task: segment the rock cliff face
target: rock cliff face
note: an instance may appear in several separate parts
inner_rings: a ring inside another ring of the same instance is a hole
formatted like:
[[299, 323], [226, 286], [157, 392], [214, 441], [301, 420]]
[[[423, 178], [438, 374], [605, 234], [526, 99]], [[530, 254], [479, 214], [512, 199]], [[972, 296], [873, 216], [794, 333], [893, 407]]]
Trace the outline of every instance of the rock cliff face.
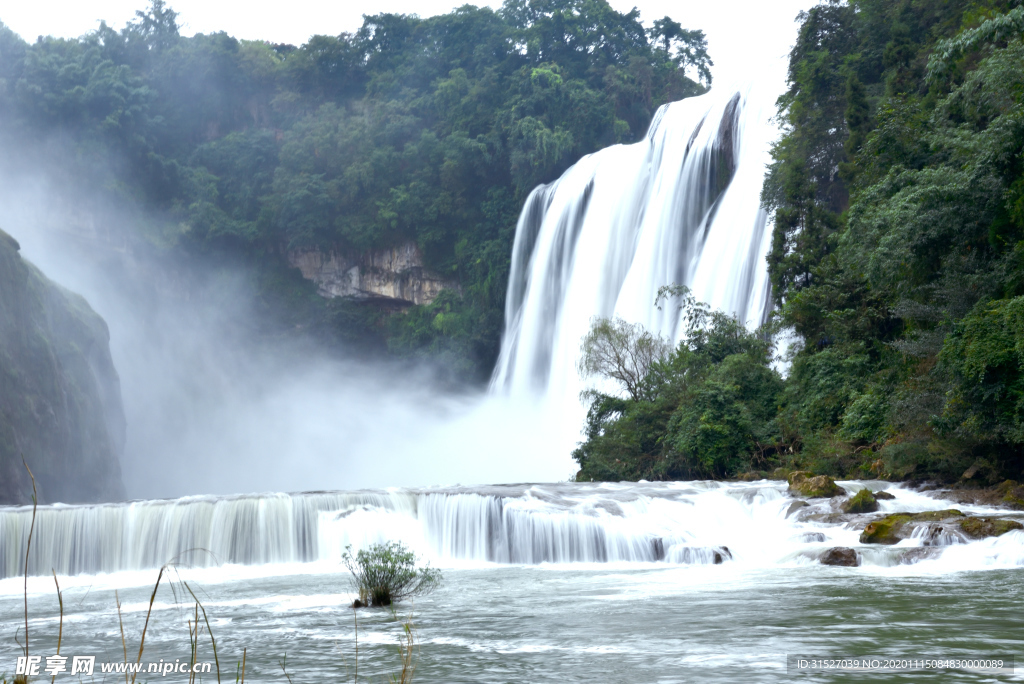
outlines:
[[421, 252], [415, 243], [406, 243], [401, 246], [385, 250], [354, 254], [333, 251], [297, 250], [288, 253], [288, 261], [293, 266], [299, 268], [305, 278], [316, 283], [320, 294], [325, 297], [350, 297], [360, 299], [379, 299], [399, 305], [427, 304], [433, 301], [443, 289], [457, 289], [459, 285], [425, 269]]
[[124, 499], [120, 462], [126, 434], [119, 378], [111, 360], [108, 326], [83, 298], [53, 283], [19, 255], [20, 245], [11, 237], [0, 230], [0, 503], [31, 503], [31, 483], [21, 461], [24, 457], [36, 478], [40, 502], [91, 502]]

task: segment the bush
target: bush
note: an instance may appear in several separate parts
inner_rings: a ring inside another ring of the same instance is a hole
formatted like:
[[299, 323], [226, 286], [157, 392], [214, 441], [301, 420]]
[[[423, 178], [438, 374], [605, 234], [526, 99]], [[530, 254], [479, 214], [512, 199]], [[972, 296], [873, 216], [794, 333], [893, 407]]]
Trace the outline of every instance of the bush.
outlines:
[[346, 547], [343, 562], [352, 574], [359, 594], [359, 600], [364, 606], [384, 606], [433, 591], [441, 582], [441, 572], [428, 566], [417, 568], [415, 554], [399, 541], [373, 545], [368, 550], [360, 550], [353, 556], [351, 546]]

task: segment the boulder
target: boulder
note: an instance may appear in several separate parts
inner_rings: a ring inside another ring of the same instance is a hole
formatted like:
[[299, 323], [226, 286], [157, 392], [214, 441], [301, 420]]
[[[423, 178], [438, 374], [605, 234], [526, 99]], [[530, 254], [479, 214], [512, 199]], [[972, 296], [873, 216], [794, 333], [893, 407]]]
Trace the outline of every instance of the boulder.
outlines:
[[959, 522], [959, 526], [965, 535], [973, 539], [977, 539], [1000, 536], [1012, 530], [1024, 529], [1024, 525], [1019, 522], [1012, 520], [993, 518], [968, 517]]
[[786, 517], [787, 518], [800, 509], [808, 507], [810, 505], [805, 501], [799, 500], [792, 503], [787, 510]]
[[835, 483], [833, 479], [825, 475], [815, 476], [805, 472], [791, 473], [789, 480], [789, 493], [810, 498], [828, 498], [845, 494], [844, 490]]
[[871, 491], [867, 489], [862, 489], [849, 499], [843, 507], [844, 512], [849, 513], [867, 513], [876, 512], [879, 506]]
[[963, 513], [955, 508], [939, 511], [932, 511], [914, 514], [910, 513], [897, 513], [889, 515], [866, 525], [860, 537], [860, 542], [867, 544], [896, 544], [902, 539], [909, 537], [916, 523], [925, 522], [938, 522], [963, 517]]
[[732, 560], [732, 555], [728, 547], [723, 546], [714, 550], [713, 561], [714, 564], [720, 564], [727, 560]]
[[896, 497], [892, 494], [886, 491], [882, 490], [883, 491], [874, 492], [873, 497], [877, 500], [894, 500]]
[[853, 549], [846, 547], [835, 547], [826, 551], [819, 559], [821, 564], [826, 565], [852, 567], [860, 566], [860, 557]]

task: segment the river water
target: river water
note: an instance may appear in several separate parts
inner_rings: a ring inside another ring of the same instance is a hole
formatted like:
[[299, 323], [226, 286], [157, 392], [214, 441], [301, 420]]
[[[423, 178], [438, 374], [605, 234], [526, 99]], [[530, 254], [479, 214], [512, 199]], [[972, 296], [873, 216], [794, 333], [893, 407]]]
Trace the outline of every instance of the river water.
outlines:
[[[156, 595], [142, 662], [187, 660], [194, 604], [182, 582], [187, 582], [203, 602], [216, 638], [223, 681], [233, 681], [244, 648], [247, 681], [285, 681], [282, 664], [293, 682], [352, 681], [358, 664], [359, 681], [379, 681], [400, 669], [397, 645], [410, 614], [417, 645], [416, 682], [569, 682], [1018, 681], [1022, 675], [955, 672], [809, 675], [787, 672], [787, 656], [979, 657], [1024, 655], [1024, 531], [972, 543], [949, 536], [932, 548], [913, 538], [883, 549], [858, 544], [857, 536], [870, 515], [826, 520], [838, 501], [820, 501], [794, 512], [783, 482], [749, 483], [570, 484], [427, 490], [209, 498], [85, 507], [40, 507], [40, 530], [70, 547], [103, 547], [108, 571], [59, 575], [65, 608], [62, 654], [97, 656], [97, 662], [124, 661], [115, 593], [120, 597], [130, 660], [134, 661], [157, 569], [140, 553], [129, 553], [110, 541], [174, 552], [177, 544], [206, 544], [203, 511], [222, 528], [242, 530], [225, 548], [252, 559], [249, 564], [197, 557], [168, 570]], [[339, 559], [345, 544], [361, 546], [385, 539], [401, 539], [445, 573], [442, 588], [397, 610], [347, 608], [355, 596]], [[49, 656], [55, 651], [59, 614], [53, 577], [29, 563], [30, 652]], [[0, 669], [12, 674], [18, 651], [13, 632], [23, 628], [22, 578], [9, 573], [0, 583]], [[949, 502], [882, 482], [843, 482], [846, 490], [888, 488], [897, 498], [880, 502], [883, 512], [950, 508]], [[0, 509], [0, 543], [7, 558], [14, 555], [26, 509]], [[841, 544], [861, 553], [860, 567], [825, 567], [816, 560], [823, 550]], [[268, 553], [267, 536], [276, 538], [275, 553], [315, 554], [304, 562], [257, 557], [256, 548]], [[41, 535], [38, 563], [62, 561]], [[959, 506], [967, 514], [1020, 515], [982, 507]], [[269, 522], [288, 516], [293, 539]], [[185, 674], [149, 675], [140, 680], [187, 680]], [[209, 643], [201, 640], [199, 661], [212, 660]], [[317, 500], [316, 516], [295, 515]], [[104, 525], [86, 525], [88, 511]], [[131, 529], [145, 529], [145, 539], [132, 537]]]

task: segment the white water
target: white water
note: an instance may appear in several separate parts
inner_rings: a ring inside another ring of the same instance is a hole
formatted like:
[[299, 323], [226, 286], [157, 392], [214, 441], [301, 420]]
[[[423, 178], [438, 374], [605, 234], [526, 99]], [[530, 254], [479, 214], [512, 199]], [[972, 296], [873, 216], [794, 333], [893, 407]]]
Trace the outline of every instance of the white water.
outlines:
[[[808, 514], [834, 512], [835, 502], [821, 500], [795, 514], [789, 510], [794, 501], [786, 492], [784, 483], [763, 481], [756, 483], [687, 482], [683, 483], [513, 485], [478, 488], [257, 495], [233, 497], [200, 497], [91, 506], [42, 506], [38, 510], [29, 563], [29, 574], [92, 574], [144, 570], [172, 562], [189, 567], [337, 562], [348, 544], [358, 549], [380, 541], [401, 540], [436, 565], [619, 563], [713, 564], [716, 558], [749, 570], [815, 562], [822, 551], [833, 546], [853, 546], [861, 553], [864, 568], [897, 566], [908, 547], [940, 544], [924, 561], [937, 571], [1024, 566], [1024, 532], [1010, 532], [997, 539], [969, 542], [954, 535], [906, 540], [894, 547], [859, 545], [858, 535], [871, 516], [855, 516], [838, 525], [808, 519]], [[0, 508], [0, 578], [22, 574], [31, 507]], [[880, 502], [882, 512], [937, 510], [951, 507], [950, 502], [892, 486], [897, 499]], [[967, 514], [1006, 515], [1005, 511], [975, 507], [959, 507]], [[850, 492], [864, 485], [844, 483]]]
[[580, 342], [594, 317], [618, 317], [643, 325], [676, 343], [681, 335], [678, 307], [654, 307], [659, 287], [675, 284], [686, 285], [697, 299], [736, 316], [753, 327], [762, 322], [771, 304], [765, 257], [771, 244], [766, 215], [759, 200], [771, 142], [779, 131], [771, 122], [777, 93], [771, 88], [718, 89], [704, 96], [665, 105], [657, 113], [645, 139], [633, 145], [617, 145], [585, 157], [552, 184], [536, 188], [526, 202], [517, 227], [506, 304], [505, 333], [491, 388], [516, 393], [542, 393], [558, 402], [575, 402], [580, 388], [575, 368]]

